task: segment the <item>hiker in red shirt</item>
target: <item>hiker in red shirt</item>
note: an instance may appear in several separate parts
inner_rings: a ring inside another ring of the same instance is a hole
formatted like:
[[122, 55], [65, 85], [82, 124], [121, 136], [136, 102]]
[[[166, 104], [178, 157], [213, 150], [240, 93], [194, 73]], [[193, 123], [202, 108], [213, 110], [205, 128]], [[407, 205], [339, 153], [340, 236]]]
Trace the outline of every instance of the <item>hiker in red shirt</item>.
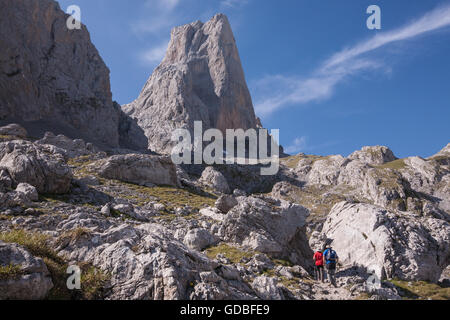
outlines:
[[319, 250], [314, 253], [313, 259], [315, 262], [315, 268], [316, 280], [319, 281], [324, 282], [324, 271], [323, 254], [321, 250]]

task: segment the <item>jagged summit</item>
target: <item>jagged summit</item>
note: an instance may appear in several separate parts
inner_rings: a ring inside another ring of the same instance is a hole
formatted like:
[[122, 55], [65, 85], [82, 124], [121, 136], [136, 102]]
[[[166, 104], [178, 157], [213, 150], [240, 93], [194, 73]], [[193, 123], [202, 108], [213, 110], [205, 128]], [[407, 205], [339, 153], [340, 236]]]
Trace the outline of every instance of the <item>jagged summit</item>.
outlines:
[[149, 148], [155, 151], [166, 153], [170, 151], [172, 145], [170, 139], [172, 131], [177, 128], [185, 128], [193, 130], [194, 121], [203, 121], [203, 129], [216, 128], [221, 130], [241, 128], [245, 129], [258, 127], [250, 94], [246, 82], [239, 54], [230, 24], [226, 16], [222, 14], [217, 14], [209, 21], [205, 23], [198, 21], [174, 28], [171, 33], [171, 39], [165, 57], [161, 63], [155, 70], [147, 82], [138, 98], [130, 104], [123, 106], [123, 110], [134, 119], [144, 131], [149, 140]]

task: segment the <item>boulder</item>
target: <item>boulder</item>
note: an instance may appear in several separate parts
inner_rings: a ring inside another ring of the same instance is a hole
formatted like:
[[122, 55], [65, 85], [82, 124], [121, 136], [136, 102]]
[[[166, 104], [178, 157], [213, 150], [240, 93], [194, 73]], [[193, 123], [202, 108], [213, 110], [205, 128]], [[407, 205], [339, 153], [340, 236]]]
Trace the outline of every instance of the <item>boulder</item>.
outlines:
[[426, 281], [437, 282], [442, 272], [450, 263], [450, 226], [448, 222], [439, 219], [418, 217], [410, 213], [392, 212], [377, 206], [366, 204], [353, 204], [345, 202], [340, 202], [333, 207], [323, 227], [322, 233], [333, 240], [332, 245], [337, 252], [343, 264], [357, 265], [373, 270], [379, 278], [396, 278], [414, 281], [422, 280]]
[[232, 208], [238, 204], [238, 202], [235, 197], [228, 195], [223, 195], [219, 197], [215, 204], [216, 208], [225, 214], [229, 212]]
[[298, 264], [308, 265], [308, 261], [311, 260], [312, 253], [307, 243], [305, 232], [306, 219], [309, 215], [309, 211], [305, 208], [299, 205], [280, 200], [276, 200], [271, 198], [263, 198], [250, 197], [239, 199], [239, 204], [229, 211], [222, 221], [220, 233], [225, 240], [240, 244], [252, 250], [268, 254], [273, 257], [286, 259]]
[[28, 198], [32, 201], [37, 201], [39, 200], [39, 196], [36, 188], [33, 186], [26, 183], [20, 183], [16, 188], [16, 192], [20, 192], [22, 193]]
[[278, 288], [276, 279], [265, 276], [259, 276], [254, 279], [251, 285], [257, 294], [260, 299], [265, 300], [282, 300], [284, 296], [283, 295], [282, 291]]
[[27, 137], [27, 133], [26, 129], [19, 125], [14, 123], [1, 127], [0, 128], [0, 135], [4, 135], [13, 136], [18, 138], [22, 138], [22, 139]]
[[77, 139], [73, 140], [61, 134], [56, 136], [52, 132], [47, 132], [44, 137], [36, 142], [38, 144], [45, 144], [52, 145], [64, 150], [64, 156], [67, 158], [74, 158], [91, 154], [95, 152], [96, 148], [90, 143], [86, 143], [81, 139]]
[[0, 274], [0, 300], [39, 300], [45, 298], [53, 286], [52, 280], [49, 272], [45, 264], [41, 258], [35, 257], [28, 251], [20, 245], [12, 243], [5, 243], [0, 240], [0, 268], [5, 270], [10, 269], [9, 273]]
[[205, 229], [199, 228], [197, 228], [192, 230], [188, 231], [184, 238], [184, 242], [190, 249], [194, 250], [201, 251], [206, 248], [215, 244], [218, 242], [217, 238], [210, 234], [210, 232]]
[[137, 154], [126, 154], [113, 156], [95, 163], [93, 165], [100, 176], [109, 179], [114, 179], [140, 185], [156, 185], [177, 186], [178, 182], [176, 172], [176, 167], [169, 158], [165, 157]]
[[6, 169], [13, 180], [17, 183], [27, 183], [35, 187], [39, 193], [51, 193], [60, 194], [67, 193], [70, 189], [72, 178], [72, 172], [65, 162], [63, 157], [59, 154], [54, 152], [49, 146], [36, 144], [25, 141], [12, 141], [8, 142], [0, 143], [0, 167]]
[[199, 180], [199, 182], [215, 190], [216, 191], [227, 194], [230, 193], [230, 189], [226, 179], [223, 175], [223, 174], [216, 170], [212, 167], [207, 167], [203, 172], [201, 177]]

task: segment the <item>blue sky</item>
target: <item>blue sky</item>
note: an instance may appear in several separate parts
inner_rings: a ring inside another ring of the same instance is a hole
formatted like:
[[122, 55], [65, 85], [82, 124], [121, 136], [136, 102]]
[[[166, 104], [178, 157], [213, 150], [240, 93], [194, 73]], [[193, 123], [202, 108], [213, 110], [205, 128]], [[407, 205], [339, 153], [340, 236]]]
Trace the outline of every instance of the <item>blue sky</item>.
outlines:
[[[206, 21], [219, 12], [227, 14], [232, 25], [256, 111], [266, 128], [280, 128], [280, 141], [290, 153], [329, 154], [347, 155], [365, 145], [385, 145], [390, 147], [398, 157], [417, 155], [424, 157], [434, 154], [450, 141], [450, 0], [369, 0], [320, 0], [281, 0], [275, 1], [247, 0], [59, 0], [62, 10], [73, 4], [80, 6], [82, 22], [87, 25], [94, 43], [110, 69], [113, 98], [122, 105], [134, 100], [163, 56], [173, 27], [197, 20]], [[382, 30], [368, 30], [366, 8], [374, 3], [381, 8]]]

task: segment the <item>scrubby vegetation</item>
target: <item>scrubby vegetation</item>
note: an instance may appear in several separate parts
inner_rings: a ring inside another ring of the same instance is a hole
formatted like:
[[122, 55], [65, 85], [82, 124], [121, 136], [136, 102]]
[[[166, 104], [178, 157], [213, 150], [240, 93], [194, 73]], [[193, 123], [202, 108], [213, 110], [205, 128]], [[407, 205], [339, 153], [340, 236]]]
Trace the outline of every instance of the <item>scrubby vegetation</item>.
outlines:
[[218, 197], [211, 194], [198, 194], [193, 190], [183, 189], [172, 187], [157, 186], [153, 187], [139, 186], [134, 184], [113, 180], [104, 181], [104, 185], [109, 187], [113, 190], [115, 189], [119, 191], [119, 194], [114, 195], [130, 201], [133, 205], [143, 206], [150, 201], [156, 201], [164, 205], [167, 211], [171, 211], [176, 208], [188, 206], [198, 210], [204, 207], [213, 206]]
[[400, 295], [405, 299], [434, 300], [450, 300], [450, 288], [444, 288], [437, 284], [430, 283], [423, 281], [419, 281], [411, 282], [399, 280], [392, 280], [391, 282], [396, 286], [399, 291]]
[[405, 163], [404, 159], [399, 159], [377, 166], [377, 168], [384, 169], [391, 169], [398, 170], [402, 169], [406, 167], [406, 163]]
[[22, 275], [23, 273], [20, 267], [20, 266], [19, 266], [11, 264], [4, 266], [0, 266], [0, 280], [3, 280], [16, 279]]
[[206, 251], [206, 255], [211, 259], [215, 259], [218, 254], [222, 254], [226, 258], [232, 263], [240, 263], [242, 259], [246, 258], [249, 259], [253, 257], [257, 253], [252, 251], [245, 251], [237, 247], [232, 246], [228, 244], [223, 243], [216, 246], [208, 248]]
[[295, 168], [301, 160], [307, 159], [311, 160], [311, 164], [318, 160], [325, 159], [326, 157], [319, 156], [315, 155], [308, 155], [302, 153], [295, 155], [280, 159], [281, 164], [282, 164], [290, 168]]
[[[23, 246], [35, 256], [42, 258], [48, 269], [51, 275], [54, 286], [46, 299], [55, 300], [86, 299], [90, 300], [102, 298], [102, 292], [105, 284], [108, 280], [109, 276], [87, 263], [79, 263], [78, 265], [82, 271], [81, 276], [81, 290], [74, 290], [72, 291], [68, 289], [66, 283], [68, 275], [66, 272], [68, 265], [64, 259], [58, 256], [56, 252], [49, 246], [49, 238], [47, 235], [35, 232], [30, 232], [23, 230], [11, 230], [11, 231], [0, 233], [0, 240], [9, 243], [16, 243]], [[16, 266], [8, 266], [0, 268], [0, 277], [13, 277], [19, 274]], [[74, 231], [70, 236], [80, 236], [80, 231]]]

